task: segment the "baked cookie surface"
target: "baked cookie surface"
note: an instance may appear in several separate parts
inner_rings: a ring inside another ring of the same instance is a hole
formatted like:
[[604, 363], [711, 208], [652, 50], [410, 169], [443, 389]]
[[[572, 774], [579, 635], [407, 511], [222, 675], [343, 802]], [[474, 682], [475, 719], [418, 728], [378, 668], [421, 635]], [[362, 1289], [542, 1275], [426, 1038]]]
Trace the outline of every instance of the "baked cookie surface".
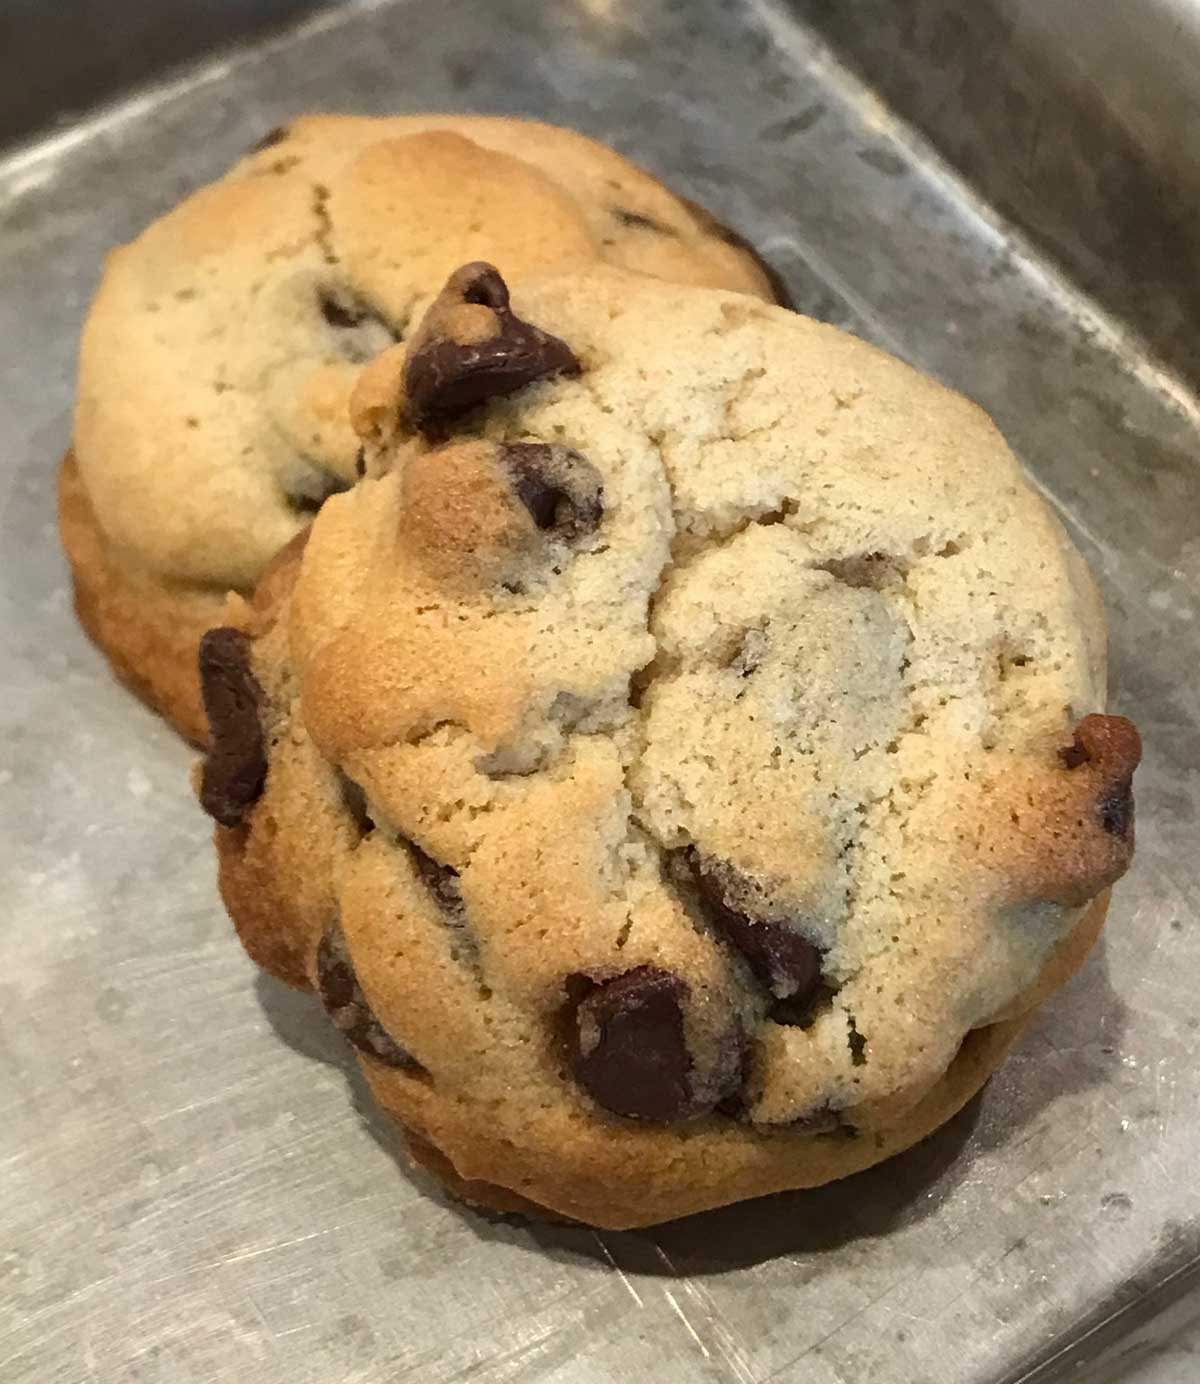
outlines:
[[1129, 721], [1104, 715], [1104, 615], [1086, 567], [988, 419], [973, 405], [853, 337], [737, 294], [677, 287], [598, 268], [507, 288], [494, 268], [473, 264], [456, 273], [402, 351], [388, 350], [362, 375], [350, 409], [365, 453], [366, 480], [333, 500], [205, 644], [214, 747], [202, 773], [202, 801], [218, 820], [223, 892], [249, 952], [279, 977], [314, 988], [358, 1055], [378, 1099], [470, 1198], [526, 1203], [599, 1226], [633, 1226], [854, 1172], [918, 1140], [957, 1110], [1000, 1061], [1030, 1013], [1084, 958], [1133, 849], [1131, 778], [1141, 747]]
[[484, 254], [504, 261], [512, 278], [606, 261], [637, 272], [771, 297], [773, 288], [752, 254], [706, 216], [611, 150], [577, 133], [531, 122], [483, 117], [422, 115], [390, 118], [303, 116], [111, 255], [83, 332], [73, 452], [63, 483], [75, 505], [63, 528], [85, 624], [129, 682], [193, 739], [204, 739], [203, 714], [192, 666], [199, 634], [216, 617], [227, 589], [250, 592], [270, 557], [310, 519], [326, 497], [354, 483], [359, 444], [347, 420], [347, 399], [363, 363], [404, 336], [453, 267]]

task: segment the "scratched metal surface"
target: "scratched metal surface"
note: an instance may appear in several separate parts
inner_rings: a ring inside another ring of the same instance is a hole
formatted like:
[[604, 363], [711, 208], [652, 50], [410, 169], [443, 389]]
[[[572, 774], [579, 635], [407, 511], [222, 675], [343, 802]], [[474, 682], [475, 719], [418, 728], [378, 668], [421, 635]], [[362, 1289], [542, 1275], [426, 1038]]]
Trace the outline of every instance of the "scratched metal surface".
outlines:
[[[0, 928], [0, 1378], [11, 1384], [75, 1381], [449, 1381], [804, 1380], [808, 1384], [992, 1384], [1101, 1377], [1154, 1311], [1184, 1313], [1200, 1254], [1197, 872], [1200, 434], [1195, 401], [975, 201], [786, 8], [766, 0], [459, 1], [444, 7], [377, 0], [349, 5], [15, 151], [0, 167], [0, 586], [6, 652], [0, 670], [0, 795], [5, 905]], [[290, 114], [313, 106], [381, 110], [450, 107], [535, 114], [579, 126], [628, 150], [751, 235], [787, 277], [800, 307], [849, 326], [966, 390], [993, 412], [1094, 563], [1111, 608], [1114, 706], [1138, 716], [1149, 746], [1139, 783], [1139, 862], [1117, 895], [1105, 941], [973, 1107], [921, 1148], [844, 1186], [780, 1197], [643, 1233], [603, 1234], [488, 1222], [451, 1206], [404, 1164], [312, 1003], [256, 976], [237, 948], [216, 897], [207, 827], [185, 789], [189, 752], [116, 686], [74, 625], [53, 526], [52, 471], [68, 438], [75, 335], [103, 253]]]

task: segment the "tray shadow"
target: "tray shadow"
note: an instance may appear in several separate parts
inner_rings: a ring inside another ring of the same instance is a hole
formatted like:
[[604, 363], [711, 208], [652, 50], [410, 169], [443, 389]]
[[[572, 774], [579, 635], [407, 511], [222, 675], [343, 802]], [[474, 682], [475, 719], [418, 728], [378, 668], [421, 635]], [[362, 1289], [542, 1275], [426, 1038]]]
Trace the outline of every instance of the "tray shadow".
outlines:
[[[338, 1067], [344, 1073], [358, 1118], [412, 1184], [435, 1191], [480, 1239], [521, 1243], [531, 1250], [611, 1272], [617, 1262], [626, 1273], [669, 1277], [719, 1274], [778, 1258], [817, 1255], [881, 1236], [932, 1214], [970, 1174], [976, 1159], [1013, 1141], [1054, 1100], [1077, 1094], [1103, 1081], [1118, 1062], [1127, 1009], [1109, 983], [1102, 936], [1084, 970], [1044, 1007], [1001, 1072], [958, 1114], [921, 1143], [878, 1166], [821, 1188], [780, 1193], [640, 1230], [598, 1232], [587, 1227], [530, 1221], [524, 1217], [481, 1212], [450, 1197], [432, 1176], [412, 1166], [395, 1125], [376, 1108], [351, 1052], [325, 1019], [317, 1001], [260, 973], [255, 986], [262, 1009], [280, 1039], [298, 1052]], [[999, 1081], [1004, 1087], [997, 1099], [989, 1099], [988, 1091]]]

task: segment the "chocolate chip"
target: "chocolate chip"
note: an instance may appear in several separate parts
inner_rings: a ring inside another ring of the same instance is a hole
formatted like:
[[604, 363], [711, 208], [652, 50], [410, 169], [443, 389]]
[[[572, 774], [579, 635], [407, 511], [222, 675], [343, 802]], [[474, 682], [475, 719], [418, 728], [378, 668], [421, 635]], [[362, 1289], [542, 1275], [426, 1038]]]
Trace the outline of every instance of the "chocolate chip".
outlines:
[[570, 502], [563, 490], [544, 481], [541, 477], [518, 469], [514, 488], [518, 496], [529, 512], [539, 529], [548, 530], [555, 527], [560, 505]]
[[1131, 778], [1126, 778], [1115, 785], [1100, 797], [1097, 807], [1103, 829], [1110, 834], [1124, 840], [1130, 838], [1134, 826], [1135, 812]]
[[[566, 343], [517, 317], [511, 310], [507, 286], [495, 267], [480, 262], [458, 269], [430, 308], [409, 350], [404, 377], [408, 414], [415, 427], [436, 432], [442, 423], [486, 400], [512, 393], [531, 383], [558, 374], [576, 374], [581, 367]], [[487, 314], [467, 313], [465, 308], [487, 308]]]
[[499, 314], [509, 309], [510, 297], [506, 282], [495, 267], [483, 262], [475, 262], [462, 267], [452, 275], [446, 286], [447, 291], [456, 281], [461, 281], [461, 294], [463, 302], [490, 307]]
[[829, 573], [838, 581], [851, 588], [881, 591], [892, 585], [905, 579], [909, 564], [891, 554], [880, 552], [869, 552], [816, 564], [815, 569]]
[[390, 1036], [370, 1007], [361, 988], [340, 926], [335, 924], [323, 936], [317, 950], [317, 979], [320, 998], [333, 1024], [352, 1046], [386, 1065], [409, 1070], [421, 1070], [419, 1063]]
[[355, 464], [355, 473], [358, 478], [363, 478], [366, 473], [366, 457], [365, 448], [360, 447], [356, 455]]
[[210, 729], [210, 748], [202, 770], [201, 803], [205, 811], [223, 826], [236, 826], [261, 794], [267, 768], [264, 739], [258, 715], [262, 691], [251, 670], [250, 640], [238, 629], [223, 627], [208, 631], [201, 640], [199, 650], [199, 670], [203, 702]]
[[339, 770], [338, 775], [339, 786], [343, 805], [364, 835], [373, 830], [375, 823], [369, 813], [366, 795], [363, 787]]
[[434, 859], [413, 842], [407, 839], [406, 845], [418, 876], [440, 911], [441, 921], [449, 932], [449, 952], [451, 959], [474, 971], [482, 986], [486, 988], [483, 975], [479, 940], [471, 925], [462, 895], [460, 875], [457, 870]]
[[817, 986], [788, 997], [774, 1000], [768, 1012], [769, 1018], [782, 1026], [799, 1028], [804, 1031], [811, 1027], [820, 1013], [829, 1008], [835, 989], [823, 982]]
[[677, 237], [678, 233], [675, 229], [660, 222], [646, 215], [624, 207], [613, 206], [610, 213], [623, 225], [630, 228], [644, 229], [666, 236]]
[[335, 341], [339, 353], [353, 363], [365, 363], [398, 340], [396, 333], [376, 312], [340, 287], [326, 286], [319, 291], [317, 299], [318, 306], [325, 323], [336, 332]]
[[1060, 758], [1067, 769], [1074, 769], [1088, 762], [1088, 752], [1081, 742], [1077, 734], [1075, 740], [1072, 745], [1060, 748], [1058, 752]]
[[859, 1128], [851, 1124], [842, 1122], [839, 1115], [836, 1127], [831, 1130], [819, 1132], [816, 1137], [820, 1139], [832, 1139], [848, 1141], [857, 1140], [862, 1136]]
[[282, 142], [289, 137], [289, 129], [285, 126], [277, 126], [267, 131], [248, 151], [252, 154], [261, 152]]
[[865, 1054], [867, 1043], [866, 1037], [857, 1030], [856, 1021], [853, 1015], [848, 1015], [848, 1045], [850, 1050], [852, 1065], [857, 1066], [865, 1065], [867, 1060]]
[[838, 1114], [827, 1104], [820, 1104], [807, 1113], [787, 1122], [779, 1127], [790, 1132], [805, 1135], [825, 1135], [835, 1132], [839, 1127]]
[[729, 943], [741, 953], [759, 980], [779, 999], [791, 999], [798, 1005], [817, 998], [821, 983], [821, 953], [815, 945], [802, 936], [788, 920], [779, 917], [755, 916], [745, 911], [745, 899], [754, 897], [754, 887], [731, 866], [704, 856], [694, 847], [687, 847], [684, 857], [710, 918]]
[[1141, 759], [1141, 740], [1136, 728], [1131, 721], [1123, 717], [1092, 713], [1081, 720], [1075, 730], [1072, 744], [1059, 750], [1059, 755], [1067, 769], [1074, 769], [1085, 763], [1098, 763], [1113, 780], [1129, 778]]
[[[692, 1059], [685, 1041], [683, 1006], [689, 989], [677, 975], [644, 965], [596, 986], [578, 1002], [572, 1036], [573, 1064], [577, 1080], [598, 1104], [615, 1114], [638, 1119], [669, 1122], [695, 1113], [691, 1087]], [[575, 998], [587, 987], [587, 977], [573, 977], [567, 993]]]
[[746, 1088], [751, 1074], [753, 1050], [746, 1031], [740, 1021], [735, 1021], [734, 1025], [719, 1041], [717, 1066], [718, 1076], [721, 1080], [721, 1089], [730, 1091], [714, 1105], [716, 1112], [731, 1118], [743, 1118], [747, 1110]]
[[1132, 723], [1125, 718], [1094, 713], [1084, 717], [1076, 728], [1072, 744], [1058, 750], [1059, 757], [1068, 772], [1089, 764], [1102, 785], [1096, 801], [1096, 810], [1103, 830], [1122, 840], [1131, 840], [1134, 824], [1134, 803], [1131, 777], [1141, 758], [1141, 738]]
[[566, 447], [548, 444], [520, 443], [504, 445], [501, 455], [503, 463], [513, 478], [514, 491], [541, 531], [552, 531], [569, 542], [596, 530], [603, 516], [601, 477], [595, 468], [578, 452]]
[[347, 329], [357, 327], [370, 314], [358, 305], [335, 297], [324, 291], [319, 297], [319, 306], [325, 320], [332, 328]]
[[459, 873], [453, 867], [437, 862], [412, 841], [408, 841], [407, 845], [420, 878], [444, 912], [456, 915], [461, 913], [464, 907], [462, 898]]

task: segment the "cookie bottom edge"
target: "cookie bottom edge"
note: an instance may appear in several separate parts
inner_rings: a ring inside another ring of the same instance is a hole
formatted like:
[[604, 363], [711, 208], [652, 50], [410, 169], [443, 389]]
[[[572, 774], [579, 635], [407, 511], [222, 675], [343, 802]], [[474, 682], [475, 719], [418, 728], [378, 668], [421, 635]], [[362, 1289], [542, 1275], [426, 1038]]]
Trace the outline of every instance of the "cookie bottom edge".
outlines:
[[201, 588], [175, 590], [125, 566], [109, 549], [84, 486], [72, 451], [66, 452], [58, 472], [57, 501], [58, 524], [73, 583], [75, 612], [86, 634], [104, 654], [118, 680], [192, 743], [203, 748], [209, 736], [200, 693], [196, 654], [201, 636], [221, 621], [225, 595]]
[[811, 1144], [802, 1154], [798, 1146], [768, 1166], [750, 1172], [690, 1203], [683, 1196], [673, 1204], [655, 1208], [614, 1201], [608, 1204], [574, 1202], [569, 1185], [553, 1189], [557, 1195], [538, 1201], [506, 1188], [501, 1181], [460, 1175], [450, 1155], [410, 1125], [396, 1102], [390, 1101], [386, 1071], [367, 1060], [361, 1063], [377, 1102], [399, 1126], [411, 1159], [439, 1180], [451, 1197], [477, 1210], [522, 1216], [530, 1220], [617, 1230], [643, 1228], [779, 1192], [818, 1187], [863, 1172], [923, 1142], [957, 1115], [986, 1085], [1045, 1001], [1078, 971], [1102, 932], [1110, 898], [1107, 889], [1092, 901], [1076, 925], [1049, 957], [1040, 975], [1001, 1019], [971, 1030], [943, 1077], [893, 1126], [823, 1147], [819, 1155]]

